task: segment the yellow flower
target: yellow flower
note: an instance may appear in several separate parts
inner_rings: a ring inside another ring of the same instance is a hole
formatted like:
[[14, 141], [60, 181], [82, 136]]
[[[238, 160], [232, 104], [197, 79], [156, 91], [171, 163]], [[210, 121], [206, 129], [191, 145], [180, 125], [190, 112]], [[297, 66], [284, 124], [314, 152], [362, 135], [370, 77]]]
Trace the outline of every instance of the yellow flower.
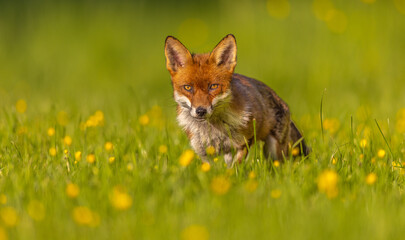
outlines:
[[367, 175], [366, 179], [366, 183], [369, 185], [373, 185], [377, 180], [377, 175], [375, 173], [371, 173]]
[[190, 150], [187, 150], [180, 156], [179, 161], [180, 165], [186, 167], [184, 166], [188, 166], [190, 164], [194, 157], [194, 151]]
[[132, 171], [134, 167], [132, 163], [128, 163], [127, 165], [127, 169], [128, 171]]
[[104, 123], [104, 114], [101, 110], [97, 110], [94, 114], [93, 116], [97, 123], [97, 125], [103, 125]]
[[69, 118], [67, 113], [63, 111], [59, 111], [61, 112], [58, 112], [57, 116], [57, 120], [58, 124], [62, 126], [66, 126], [69, 122]]
[[64, 137], [63, 141], [65, 145], [70, 146], [72, 143], [72, 138], [71, 137], [67, 135], [67, 136]]
[[276, 160], [273, 162], [274, 167], [279, 167], [280, 165], [280, 161]]
[[200, 225], [193, 224], [182, 230], [181, 235], [181, 240], [208, 240], [209, 238], [209, 233], [207, 229], [204, 226]]
[[52, 156], [56, 156], [57, 151], [56, 148], [52, 147], [49, 149], [49, 154]]
[[104, 146], [106, 151], [111, 151], [113, 148], [113, 144], [110, 142], [106, 142]]
[[300, 151], [301, 150], [297, 147], [296, 147], [292, 149], [292, 154], [294, 157], [299, 155]]
[[80, 191], [79, 187], [76, 184], [70, 183], [68, 185], [67, 183], [66, 189], [66, 193], [68, 197], [74, 199], [72, 198], [76, 198], [79, 195]]
[[258, 185], [258, 182], [256, 180], [252, 179], [251, 179], [247, 181], [244, 185], [245, 190], [248, 192], [253, 192], [257, 189]]
[[168, 149], [166, 145], [160, 145], [159, 147], [159, 151], [162, 155], [163, 154], [167, 153]]
[[392, 167], [400, 167], [401, 165], [401, 164], [394, 161], [392, 161]]
[[360, 142], [360, 146], [361, 148], [365, 148], [367, 145], [368, 144], [367, 139], [362, 139]]
[[27, 207], [27, 212], [28, 214], [33, 220], [38, 221], [42, 221], [45, 217], [45, 209], [44, 205], [40, 202], [36, 200], [31, 200], [33, 201], [30, 201]]
[[282, 190], [277, 189], [273, 189], [270, 193], [271, 198], [276, 199], [280, 198], [281, 194], [282, 194], [281, 191]]
[[248, 177], [249, 179], [253, 179], [256, 178], [256, 175], [254, 171], [250, 171]]
[[335, 165], [336, 165], [337, 161], [338, 160], [334, 157], [332, 157], [332, 164]]
[[229, 190], [231, 186], [231, 183], [228, 178], [227, 178], [223, 176], [220, 176], [213, 178], [211, 182], [211, 189], [214, 193], [218, 195], [222, 195], [226, 194]]
[[338, 131], [340, 127], [340, 121], [338, 119], [332, 118], [327, 118], [323, 120], [323, 128], [331, 133], [332, 135]]
[[319, 191], [326, 194], [328, 198], [335, 198], [338, 194], [337, 184], [338, 180], [338, 176], [336, 172], [332, 170], [326, 170], [321, 173], [321, 174], [318, 179], [318, 187]]
[[84, 130], [87, 127], [92, 127], [103, 126], [104, 124], [104, 113], [101, 111], [99, 110], [94, 113], [94, 114], [90, 116], [81, 128]]
[[48, 136], [52, 137], [52, 135], [53, 137], [55, 133], [55, 129], [53, 127], [49, 127], [51, 128], [48, 128], [47, 132]]
[[17, 134], [20, 135], [26, 134], [28, 131], [27, 127], [23, 126], [19, 126], [17, 129]]
[[111, 203], [113, 207], [119, 210], [126, 210], [131, 207], [132, 203], [132, 199], [122, 187], [118, 186], [117, 186], [115, 187], [114, 187], [112, 192], [110, 196]]
[[216, 152], [215, 147], [211, 146], [208, 146], [206, 149], [206, 153], [209, 155], [214, 155]]
[[72, 214], [73, 219], [77, 224], [87, 226], [95, 227], [95, 226], [99, 225], [100, 221], [100, 218], [98, 214], [92, 211], [88, 208], [83, 206], [78, 206], [73, 209]]
[[80, 206], [74, 208], [72, 213], [73, 217], [73, 218], [76, 222], [77, 223], [81, 225], [88, 225], [92, 222], [93, 218], [91, 210], [86, 207]]
[[25, 113], [27, 108], [27, 104], [25, 100], [23, 99], [21, 99], [17, 101], [15, 106], [17, 111], [17, 112], [21, 113]]
[[0, 204], [5, 205], [7, 202], [7, 196], [5, 194], [1, 194], [0, 197]]
[[212, 160], [215, 162], [217, 162], [219, 159], [217, 157]]
[[150, 121], [148, 115], [145, 114], [139, 117], [139, 123], [144, 126], [148, 125]]
[[96, 159], [95, 155], [94, 154], [91, 154], [87, 155], [86, 159], [88, 163], [94, 163]]
[[384, 158], [386, 154], [385, 150], [381, 149], [379, 151], [378, 149], [377, 156], [380, 158]]
[[208, 172], [209, 171], [211, 167], [209, 163], [208, 162], [204, 162], [201, 166], [201, 170], [204, 172]]
[[110, 164], [114, 162], [115, 161], [115, 157], [113, 155], [111, 158], [110, 156], [108, 160]]
[[75, 151], [75, 159], [76, 161], [80, 161], [82, 157], [82, 152], [81, 151], [77, 151], [76, 153]]
[[16, 211], [13, 207], [7, 207], [0, 209], [0, 217], [2, 220], [2, 221], [6, 227], [13, 227], [17, 225], [18, 223], [19, 218]]

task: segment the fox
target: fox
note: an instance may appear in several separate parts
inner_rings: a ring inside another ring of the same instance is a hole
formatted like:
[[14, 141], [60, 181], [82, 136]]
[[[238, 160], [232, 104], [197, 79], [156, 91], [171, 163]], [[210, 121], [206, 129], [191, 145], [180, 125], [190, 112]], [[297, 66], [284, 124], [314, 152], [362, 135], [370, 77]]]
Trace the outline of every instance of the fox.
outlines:
[[179, 40], [172, 36], [167, 36], [164, 49], [167, 69], [170, 73], [174, 99], [177, 104], [177, 122], [187, 135], [193, 149], [203, 162], [208, 162], [207, 147], [214, 147], [216, 155], [223, 155], [227, 166], [231, 167], [237, 162], [241, 162], [247, 155], [249, 147], [257, 140], [264, 142], [263, 147], [264, 156], [268, 159], [283, 161], [291, 154], [291, 146], [299, 146], [299, 155], [308, 156], [309, 150], [303, 137], [291, 118], [289, 107], [271, 88], [262, 82], [234, 72], [237, 62], [237, 48], [235, 36], [229, 33], [218, 43], [210, 53], [192, 54]]

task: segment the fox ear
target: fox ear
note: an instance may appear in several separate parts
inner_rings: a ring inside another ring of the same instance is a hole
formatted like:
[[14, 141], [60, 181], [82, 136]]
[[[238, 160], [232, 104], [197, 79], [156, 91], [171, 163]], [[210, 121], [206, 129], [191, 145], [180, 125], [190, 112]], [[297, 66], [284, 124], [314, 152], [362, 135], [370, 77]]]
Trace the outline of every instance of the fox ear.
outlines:
[[226, 37], [221, 40], [211, 53], [210, 56], [210, 60], [217, 64], [217, 66], [222, 66], [226, 68], [232, 73], [236, 65], [236, 54], [237, 50], [236, 41], [235, 37], [231, 34], [228, 34]]
[[169, 72], [173, 74], [173, 73], [177, 72], [178, 69], [183, 67], [189, 62], [192, 60], [191, 54], [183, 44], [175, 38], [171, 36], [166, 37], [165, 45], [166, 67], [169, 71]]

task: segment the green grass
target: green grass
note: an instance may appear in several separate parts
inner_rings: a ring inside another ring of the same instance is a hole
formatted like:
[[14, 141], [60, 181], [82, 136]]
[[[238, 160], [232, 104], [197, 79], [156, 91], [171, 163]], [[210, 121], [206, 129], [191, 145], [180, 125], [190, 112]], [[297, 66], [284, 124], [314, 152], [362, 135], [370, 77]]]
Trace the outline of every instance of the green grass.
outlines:
[[[237, 3], [230, 1], [174, 4], [167, 2], [153, 4], [148, 2], [99, 2], [22, 3], [0, 2], [0, 239], [188, 239], [187, 234], [196, 237], [216, 239], [402, 239], [405, 232], [405, 176], [401, 166], [405, 157], [404, 113], [405, 61], [403, 54], [405, 47], [405, 17], [392, 1], [377, 1], [371, 5], [356, 1], [333, 1], [335, 8], [345, 13], [347, 25], [343, 33], [334, 33], [327, 24], [314, 16], [312, 1], [290, 1], [290, 13], [286, 19], [274, 19], [266, 10], [266, 3], [249, 1]], [[194, 52], [208, 52], [227, 33], [235, 34], [238, 44], [238, 64], [236, 72], [262, 80], [274, 89], [289, 105], [294, 119], [313, 151], [307, 159], [289, 159], [280, 166], [263, 158], [261, 142], [253, 146], [245, 162], [227, 170], [222, 156], [212, 156], [210, 171], [201, 170], [201, 162], [196, 155], [188, 166], [180, 166], [179, 158], [190, 146], [186, 136], [177, 125], [169, 75], [164, 64], [163, 44], [166, 35], [174, 35]], [[104, 115], [103, 123], [95, 127], [83, 127], [87, 120], [99, 109]], [[80, 190], [78, 196], [71, 198], [66, 192], [67, 185], [74, 183]], [[15, 102], [23, 98], [27, 105], [26, 111], [19, 112]], [[378, 179], [369, 185], [366, 180], [372, 172]], [[66, 135], [72, 137], [72, 145], [66, 145], [63, 140]], [[94, 153], [95, 163], [89, 163], [85, 157]], [[109, 151], [105, 149], [105, 142], [111, 142], [114, 147]], [[333, 172], [326, 181], [322, 176], [328, 170]], [[330, 187], [326, 192], [318, 187], [323, 183]], [[48, 128], [55, 128], [55, 135], [48, 136]], [[79, 161], [74, 158], [77, 151], [83, 153]], [[158, 151], [162, 145], [167, 146], [167, 152]], [[385, 156], [377, 156], [380, 150], [385, 150]], [[56, 156], [50, 153], [51, 148], [56, 148]], [[337, 173], [336, 186], [332, 174]], [[149, 121], [141, 125], [146, 115]], [[73, 216], [79, 212], [79, 220]]]

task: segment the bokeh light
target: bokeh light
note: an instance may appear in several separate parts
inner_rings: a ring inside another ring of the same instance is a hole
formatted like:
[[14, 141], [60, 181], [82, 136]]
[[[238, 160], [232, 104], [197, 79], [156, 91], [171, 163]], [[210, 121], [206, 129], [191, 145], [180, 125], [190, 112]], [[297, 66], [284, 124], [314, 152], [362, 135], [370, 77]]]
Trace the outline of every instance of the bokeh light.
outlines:
[[192, 225], [191, 225], [182, 230], [181, 235], [181, 240], [208, 240], [209, 238], [209, 233], [206, 227], [202, 225], [194, 224]]
[[344, 33], [346, 29], [348, 24], [348, 20], [346, 14], [342, 11], [341, 11], [336, 8], [331, 0], [314, 0], [313, 3], [312, 8], [315, 15], [319, 20], [324, 21], [331, 32], [339, 34]]
[[330, 11], [334, 10], [334, 6], [332, 2], [329, 0], [314, 0], [312, 6], [313, 11], [315, 15], [319, 20], [326, 21], [329, 13]]
[[394, 0], [394, 3], [397, 10], [401, 13], [405, 15], [405, 0]]
[[40, 201], [36, 200], [31, 200], [33, 201], [30, 201], [27, 207], [27, 212], [32, 219], [36, 221], [42, 221], [45, 217], [46, 212], [45, 207]]
[[267, 0], [267, 10], [270, 16], [271, 16], [277, 19], [284, 19], [288, 17], [290, 13], [290, 4], [288, 0]]
[[344, 12], [335, 9], [333, 10], [328, 11], [326, 18], [326, 23], [328, 27], [332, 32], [340, 34], [340, 33], [344, 33], [347, 27], [348, 21], [346, 16]]
[[360, 0], [365, 3], [370, 4], [374, 3], [376, 0]]

